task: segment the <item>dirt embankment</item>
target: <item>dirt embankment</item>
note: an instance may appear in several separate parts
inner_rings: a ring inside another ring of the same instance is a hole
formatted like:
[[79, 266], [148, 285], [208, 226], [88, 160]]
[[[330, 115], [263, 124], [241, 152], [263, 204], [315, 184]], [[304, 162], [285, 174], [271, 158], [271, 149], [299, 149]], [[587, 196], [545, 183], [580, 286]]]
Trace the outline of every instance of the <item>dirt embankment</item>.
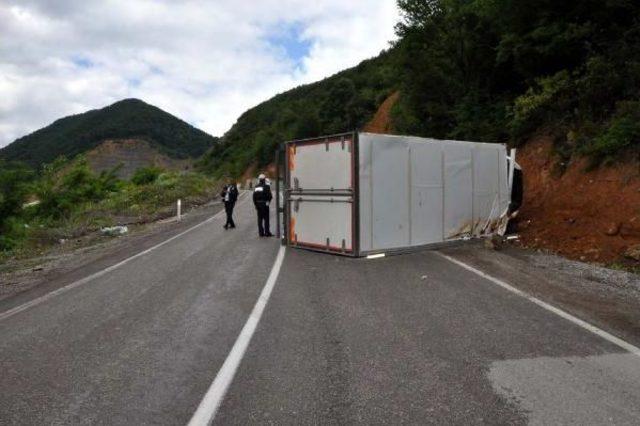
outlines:
[[148, 142], [144, 140], [132, 138], [133, 139], [122, 139], [106, 140], [97, 147], [86, 153], [87, 160], [91, 168], [97, 172], [111, 169], [122, 163], [122, 167], [118, 172], [118, 177], [128, 179], [132, 176], [138, 168], [150, 166], [157, 166], [169, 170], [189, 170], [192, 166], [192, 161], [183, 159], [174, 159], [160, 152]]
[[624, 258], [624, 252], [631, 246], [640, 244], [640, 165], [633, 161], [618, 164], [610, 167], [604, 166], [592, 171], [587, 171], [587, 159], [573, 159], [561, 174], [552, 150], [551, 138], [541, 137], [530, 141], [517, 153], [517, 160], [524, 170], [525, 192], [524, 203], [519, 220], [519, 232], [524, 245], [537, 248], [545, 248], [570, 258], [581, 260], [601, 262], [634, 262]]
[[253, 164], [248, 167], [238, 180], [242, 185], [246, 185], [250, 180], [251, 182], [255, 181], [260, 173], [264, 173], [268, 177], [273, 180], [277, 175], [276, 166], [274, 162], [261, 169], [258, 169], [257, 165]]
[[382, 103], [372, 119], [366, 124], [362, 130], [365, 132], [374, 133], [393, 134], [393, 129], [391, 117], [391, 110], [393, 106], [397, 101], [399, 97], [399, 92], [396, 91], [392, 94]]

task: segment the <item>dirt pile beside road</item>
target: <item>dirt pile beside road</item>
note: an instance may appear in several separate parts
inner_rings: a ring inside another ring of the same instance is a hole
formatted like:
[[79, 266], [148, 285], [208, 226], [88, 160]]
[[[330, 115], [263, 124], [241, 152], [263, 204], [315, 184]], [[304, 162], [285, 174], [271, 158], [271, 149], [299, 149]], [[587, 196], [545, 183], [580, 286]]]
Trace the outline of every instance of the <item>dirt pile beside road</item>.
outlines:
[[606, 263], [621, 262], [631, 266], [640, 266], [640, 262], [627, 258], [624, 254], [640, 243], [640, 165], [635, 161], [619, 163], [614, 166], [604, 166], [587, 172], [587, 159], [577, 159], [570, 161], [562, 173], [558, 157], [553, 155], [551, 137], [539, 137], [531, 141], [518, 151], [517, 160], [524, 170], [524, 203], [519, 220], [518, 229], [523, 245], [535, 248], [544, 248], [573, 259]]

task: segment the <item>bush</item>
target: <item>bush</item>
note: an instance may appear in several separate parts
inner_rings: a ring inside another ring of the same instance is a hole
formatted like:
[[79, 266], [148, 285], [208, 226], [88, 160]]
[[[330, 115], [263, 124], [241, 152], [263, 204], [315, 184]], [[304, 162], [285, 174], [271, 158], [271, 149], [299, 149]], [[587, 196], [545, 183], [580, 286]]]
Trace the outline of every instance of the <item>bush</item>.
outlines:
[[572, 87], [570, 75], [565, 69], [552, 76], [536, 79], [536, 88], [529, 88], [525, 94], [516, 98], [512, 110], [512, 118], [510, 124], [510, 128], [512, 135], [516, 138], [533, 131], [543, 124], [546, 124], [552, 121], [561, 122], [569, 109], [569, 105], [571, 97]]
[[75, 209], [83, 203], [102, 200], [110, 194], [119, 190], [120, 184], [116, 176], [117, 168], [103, 172], [99, 176], [92, 172], [84, 158], [79, 157], [69, 165], [64, 159], [60, 159], [50, 165], [46, 166], [42, 177], [35, 186], [35, 193], [40, 201], [37, 214], [42, 217], [47, 217], [55, 219], [59, 218]]
[[173, 209], [177, 199], [182, 199], [185, 207], [190, 203], [203, 202], [213, 197], [218, 191], [218, 186], [215, 180], [199, 173], [187, 172], [189, 173], [164, 172], [153, 182], [143, 185], [129, 184], [120, 191], [103, 200], [96, 205], [91, 207], [93, 211], [101, 212], [105, 216], [137, 216], [140, 220], [158, 215], [164, 209]]
[[26, 199], [29, 190], [29, 186], [35, 175], [32, 170], [25, 165], [20, 163], [8, 163], [0, 160], [0, 231], [2, 229], [3, 222], [10, 217], [19, 213]]
[[[29, 256], [55, 244], [61, 239], [77, 238], [96, 231], [105, 226], [111, 226], [121, 223], [136, 223], [154, 220], [174, 214], [176, 199], [182, 199], [185, 207], [206, 202], [219, 193], [219, 186], [214, 179], [198, 173], [161, 172], [157, 167], [140, 171], [136, 183], [119, 181], [116, 176], [117, 168], [97, 174], [90, 169], [84, 158], [79, 157], [71, 162], [61, 158], [45, 167], [40, 177], [23, 165], [0, 163], [0, 255], [5, 256]], [[24, 208], [24, 202], [34, 195], [40, 203]]]
[[587, 146], [585, 151], [596, 161], [601, 161], [610, 158], [627, 149], [640, 146], [640, 101], [626, 101], [618, 104], [615, 114], [603, 131]]
[[156, 181], [162, 172], [163, 171], [161, 168], [154, 166], [149, 166], [137, 169], [130, 181], [136, 185], [145, 185]]
[[35, 175], [32, 170], [23, 164], [19, 163], [8, 163], [0, 160], [0, 251], [5, 251], [13, 249], [24, 237], [26, 233], [26, 229], [23, 222], [16, 217], [22, 215], [23, 205], [27, 199], [30, 185]]
[[17, 246], [20, 242], [26, 238], [28, 231], [28, 226], [21, 220], [15, 217], [4, 218], [1, 234], [0, 232], [0, 251], [6, 251], [11, 250]]

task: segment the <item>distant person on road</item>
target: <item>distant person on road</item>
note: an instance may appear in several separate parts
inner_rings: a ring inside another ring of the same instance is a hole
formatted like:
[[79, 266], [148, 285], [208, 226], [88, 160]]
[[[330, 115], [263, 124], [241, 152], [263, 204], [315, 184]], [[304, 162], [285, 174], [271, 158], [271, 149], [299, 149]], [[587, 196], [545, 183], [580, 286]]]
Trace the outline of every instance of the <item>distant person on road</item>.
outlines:
[[224, 203], [227, 220], [224, 226], [224, 229], [234, 228], [236, 227], [232, 216], [234, 207], [238, 197], [238, 190], [236, 184], [231, 182], [225, 185], [220, 195]]
[[253, 196], [253, 201], [257, 212], [258, 222], [258, 229], [260, 237], [270, 237], [274, 235], [270, 232], [269, 219], [269, 205], [272, 199], [272, 195], [270, 186], [266, 181], [266, 177], [264, 174], [260, 174], [258, 178], [258, 183], [254, 189]]

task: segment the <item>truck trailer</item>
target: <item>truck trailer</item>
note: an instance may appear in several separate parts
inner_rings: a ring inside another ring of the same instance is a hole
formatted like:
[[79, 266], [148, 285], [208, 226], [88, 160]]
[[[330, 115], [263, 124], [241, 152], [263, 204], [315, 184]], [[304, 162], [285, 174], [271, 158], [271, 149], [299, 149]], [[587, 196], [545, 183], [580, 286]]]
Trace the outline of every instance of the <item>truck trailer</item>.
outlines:
[[354, 132], [293, 141], [284, 143], [284, 205], [283, 209], [284, 239], [289, 246], [355, 257], [412, 250], [505, 232], [511, 194], [510, 182], [515, 162], [515, 151], [510, 157], [504, 144], [440, 140], [417, 137]]

